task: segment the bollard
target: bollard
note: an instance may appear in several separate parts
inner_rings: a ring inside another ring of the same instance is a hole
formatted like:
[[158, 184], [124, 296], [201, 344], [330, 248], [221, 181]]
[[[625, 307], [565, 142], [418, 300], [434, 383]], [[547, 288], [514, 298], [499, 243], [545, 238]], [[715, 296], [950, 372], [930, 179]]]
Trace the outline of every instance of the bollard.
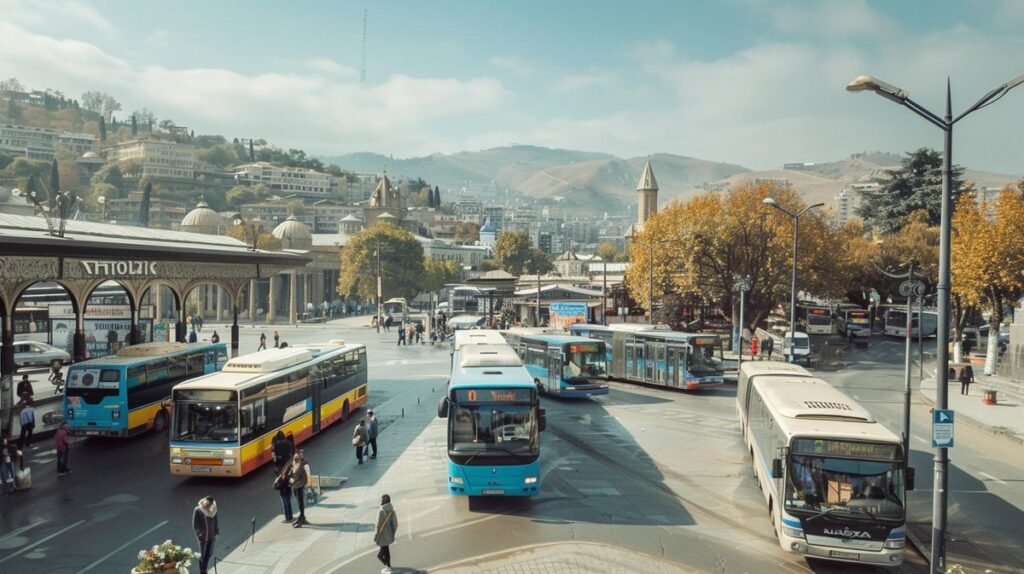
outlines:
[[252, 541], [254, 544], [255, 540], [255, 518], [254, 516], [251, 520], [252, 537]]
[[404, 419], [404, 407], [403, 406], [401, 413], [401, 415]]

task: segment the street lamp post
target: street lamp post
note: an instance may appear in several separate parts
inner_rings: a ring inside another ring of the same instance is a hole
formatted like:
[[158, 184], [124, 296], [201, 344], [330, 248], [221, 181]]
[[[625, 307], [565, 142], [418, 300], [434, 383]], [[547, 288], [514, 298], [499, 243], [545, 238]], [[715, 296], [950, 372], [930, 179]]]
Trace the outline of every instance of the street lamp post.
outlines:
[[762, 202], [778, 210], [792, 218], [794, 226], [791, 283], [790, 320], [790, 333], [789, 362], [794, 362], [796, 323], [795, 325], [796, 313], [796, 296], [797, 290], [796, 285], [798, 245], [799, 223], [800, 217], [812, 209], [824, 206], [824, 203], [817, 203], [806, 207], [798, 213], [794, 213], [784, 208], [772, 197], [766, 197]]
[[740, 292], [740, 307], [739, 320], [737, 353], [738, 355], [738, 365], [742, 365], [743, 356], [742, 352], [745, 306], [745, 294], [750, 288], [750, 276], [745, 276], [741, 278], [737, 278], [735, 288]]
[[376, 293], [377, 303], [376, 307], [377, 321], [376, 332], [380, 332], [382, 317], [382, 280], [381, 265], [380, 240], [378, 236], [376, 244], [376, 249], [375, 253], [376, 257]]
[[649, 325], [654, 325], [653, 304], [654, 299], [653, 294], [653, 268], [654, 246], [670, 242], [672, 239], [663, 239], [661, 240], [648, 242], [649, 252], [649, 304], [648, 308], [649, 318]]
[[[952, 138], [954, 125], [969, 114], [995, 102], [1024, 81], [1024, 73], [990, 91], [955, 119], [952, 115], [950, 82], [947, 78], [945, 115], [941, 118], [912, 100], [904, 90], [870, 76], [858, 76], [846, 86], [847, 91], [872, 91], [887, 99], [904, 106], [943, 131], [944, 141], [942, 193], [941, 198], [939, 271], [937, 287], [938, 322], [937, 329], [936, 408], [943, 410], [948, 408], [948, 349], [950, 318], [951, 259], [952, 171]], [[933, 510], [932, 542], [930, 557], [930, 573], [945, 572], [945, 535], [947, 520], [948, 448], [936, 447], [934, 461]]]

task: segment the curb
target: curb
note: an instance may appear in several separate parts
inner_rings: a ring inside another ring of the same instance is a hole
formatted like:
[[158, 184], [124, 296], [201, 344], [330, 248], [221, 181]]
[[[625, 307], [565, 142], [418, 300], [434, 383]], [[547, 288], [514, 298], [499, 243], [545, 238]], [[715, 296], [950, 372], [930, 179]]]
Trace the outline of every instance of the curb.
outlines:
[[[1024, 438], [1013, 434], [1009, 434], [997, 428], [986, 424], [966, 414], [962, 411], [956, 411], [957, 417], [961, 419], [968, 425], [996, 436], [1001, 437], [1015, 444], [1024, 446]], [[930, 397], [927, 393], [919, 391], [921, 398], [934, 408], [936, 401]]]

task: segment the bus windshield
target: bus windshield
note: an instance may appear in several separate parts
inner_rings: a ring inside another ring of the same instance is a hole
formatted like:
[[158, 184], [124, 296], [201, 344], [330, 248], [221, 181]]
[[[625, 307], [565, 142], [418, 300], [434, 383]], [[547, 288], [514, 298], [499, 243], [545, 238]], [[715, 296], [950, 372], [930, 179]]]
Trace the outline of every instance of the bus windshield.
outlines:
[[530, 405], [503, 404], [499, 405], [475, 404], [471, 405], [455, 405], [452, 416], [450, 450], [468, 452], [505, 452], [515, 455], [537, 455], [539, 451], [538, 435], [534, 408]]
[[712, 343], [703, 344], [699, 343], [693, 344], [688, 352], [687, 363], [687, 369], [695, 375], [710, 374], [721, 372], [721, 366], [715, 356], [718, 345], [712, 342]]
[[807, 315], [808, 324], [812, 325], [825, 326], [831, 325], [832, 320], [830, 314], [817, 314], [812, 312]]
[[175, 395], [174, 410], [173, 440], [187, 442], [238, 442], [238, 407], [231, 391], [177, 391]]
[[896, 461], [873, 461], [802, 455], [789, 455], [785, 499], [785, 509], [796, 512], [803, 511], [817, 514], [826, 512], [880, 519], [902, 521], [905, 515], [904, 484], [904, 471]]
[[583, 378], [606, 375], [607, 369], [607, 355], [598, 343], [591, 345], [569, 345], [565, 363], [563, 367], [562, 377], [566, 379]]

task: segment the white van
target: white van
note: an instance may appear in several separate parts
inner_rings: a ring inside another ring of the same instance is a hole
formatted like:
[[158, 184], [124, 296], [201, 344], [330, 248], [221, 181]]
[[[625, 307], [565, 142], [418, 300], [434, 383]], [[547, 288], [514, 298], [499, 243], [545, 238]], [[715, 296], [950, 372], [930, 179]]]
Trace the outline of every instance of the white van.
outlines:
[[806, 332], [787, 332], [783, 338], [782, 351], [783, 356], [787, 357], [792, 353], [794, 363], [804, 361], [809, 367], [811, 362], [810, 354], [811, 352], [810, 339]]

